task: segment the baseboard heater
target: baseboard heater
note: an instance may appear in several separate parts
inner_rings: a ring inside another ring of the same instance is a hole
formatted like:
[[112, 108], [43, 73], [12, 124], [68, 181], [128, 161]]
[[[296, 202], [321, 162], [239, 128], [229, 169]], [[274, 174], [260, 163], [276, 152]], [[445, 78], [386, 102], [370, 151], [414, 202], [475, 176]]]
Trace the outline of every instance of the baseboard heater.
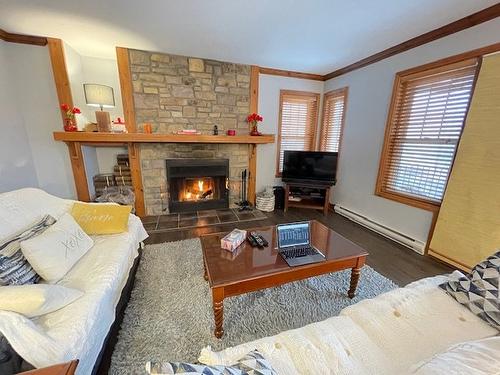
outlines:
[[382, 225], [364, 216], [338, 205], [334, 205], [334, 211], [339, 214], [373, 231], [390, 239], [415, 251], [418, 253], [423, 255], [425, 250], [425, 244], [420, 241]]

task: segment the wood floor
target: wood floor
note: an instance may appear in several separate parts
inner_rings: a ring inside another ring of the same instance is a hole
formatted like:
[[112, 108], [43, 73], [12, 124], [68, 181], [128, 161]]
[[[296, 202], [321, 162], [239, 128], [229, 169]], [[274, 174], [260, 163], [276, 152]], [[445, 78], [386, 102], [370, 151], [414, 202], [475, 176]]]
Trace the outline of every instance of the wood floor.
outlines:
[[[245, 229], [287, 222], [316, 219], [366, 249], [370, 254], [367, 259], [367, 263], [378, 272], [394, 281], [398, 285], [403, 286], [411, 282], [422, 278], [451, 272], [453, 269], [442, 263], [428, 256], [422, 256], [409, 249], [371, 231], [337, 214], [331, 213], [324, 217], [320, 211], [292, 208], [286, 213], [280, 210], [266, 214], [267, 219], [263, 220], [238, 223], [238, 228]], [[149, 239], [145, 242], [150, 244], [198, 237], [203, 234], [229, 231], [234, 228], [234, 224], [222, 224], [198, 228], [182, 229], [172, 232], [151, 233]]]

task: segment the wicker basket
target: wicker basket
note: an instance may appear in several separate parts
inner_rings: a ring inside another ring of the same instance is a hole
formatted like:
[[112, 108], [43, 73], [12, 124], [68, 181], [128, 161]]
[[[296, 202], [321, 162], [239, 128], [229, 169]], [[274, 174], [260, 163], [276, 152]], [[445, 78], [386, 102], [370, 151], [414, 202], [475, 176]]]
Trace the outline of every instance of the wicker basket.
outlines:
[[258, 194], [256, 197], [256, 208], [261, 211], [267, 212], [271, 212], [274, 211], [275, 199], [274, 195], [269, 196], [269, 195]]

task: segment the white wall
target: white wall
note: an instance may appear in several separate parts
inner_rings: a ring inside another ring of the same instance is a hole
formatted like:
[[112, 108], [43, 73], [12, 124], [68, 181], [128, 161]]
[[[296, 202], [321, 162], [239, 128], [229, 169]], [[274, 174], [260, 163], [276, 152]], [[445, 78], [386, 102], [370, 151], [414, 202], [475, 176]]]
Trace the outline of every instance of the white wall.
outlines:
[[[259, 126], [259, 130], [264, 133], [278, 134], [279, 108], [280, 90], [293, 90], [314, 92], [322, 94], [324, 83], [320, 81], [309, 80], [262, 74], [259, 74], [259, 81], [258, 113], [263, 116], [263, 121]], [[257, 145], [257, 164], [256, 191], [261, 192], [267, 186], [282, 185], [281, 178], [275, 178], [276, 168], [276, 163], [277, 143], [272, 144]], [[320, 108], [320, 114], [318, 117], [318, 125], [321, 118], [321, 105]]]
[[32, 155], [28, 140], [23, 118], [18, 107], [15, 95], [13, 95], [12, 88], [16, 84], [13, 76], [10, 70], [10, 65], [7, 56], [9, 52], [9, 44], [0, 40], [0, 128], [2, 136], [0, 138], [0, 192], [8, 191], [24, 187], [37, 187], [38, 183]]
[[333, 195], [333, 202], [366, 216], [380, 223], [424, 242], [426, 241], [432, 216], [429, 212], [379, 197], [374, 195], [380, 155], [384, 137], [385, 126], [395, 73], [413, 67], [484, 46], [497, 43], [500, 32], [500, 19], [496, 19], [400, 54], [325, 82], [325, 92], [346, 86], [350, 87], [347, 104], [346, 121], [343, 136], [339, 168], [338, 182]]
[[[67, 198], [75, 198], [75, 190], [67, 148], [63, 143], [55, 142], [51, 133], [62, 128], [58, 102], [50, 62], [48, 48], [14, 43], [3, 43], [2, 48], [4, 60], [0, 65], [0, 71], [8, 73], [8, 82], [2, 85], [2, 94], [5, 90], [10, 98], [0, 101], [2, 107], [9, 100], [15, 103], [9, 108], [2, 108], [0, 115], [2, 123], [2, 142], [6, 143], [1, 147], [2, 159], [12, 166], [22, 165], [26, 160], [26, 166], [33, 165], [25, 168], [15, 167], [15, 172], [13, 176], [16, 182], [7, 189], [29, 186], [39, 187], [52, 194]], [[16, 158], [16, 154], [24, 155], [22, 162]], [[9, 114], [15, 116], [18, 120], [8, 120]], [[2, 175], [2, 185], [5, 183]]]

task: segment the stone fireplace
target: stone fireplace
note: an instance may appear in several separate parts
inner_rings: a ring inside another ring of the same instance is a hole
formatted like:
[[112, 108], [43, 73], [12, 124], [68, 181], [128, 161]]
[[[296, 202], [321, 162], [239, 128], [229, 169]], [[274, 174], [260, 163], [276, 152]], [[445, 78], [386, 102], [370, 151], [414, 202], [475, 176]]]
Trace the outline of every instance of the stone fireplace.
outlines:
[[229, 159], [167, 159], [166, 164], [168, 209], [170, 213], [183, 212], [192, 212], [201, 210], [220, 209], [224, 209], [229, 207]]

